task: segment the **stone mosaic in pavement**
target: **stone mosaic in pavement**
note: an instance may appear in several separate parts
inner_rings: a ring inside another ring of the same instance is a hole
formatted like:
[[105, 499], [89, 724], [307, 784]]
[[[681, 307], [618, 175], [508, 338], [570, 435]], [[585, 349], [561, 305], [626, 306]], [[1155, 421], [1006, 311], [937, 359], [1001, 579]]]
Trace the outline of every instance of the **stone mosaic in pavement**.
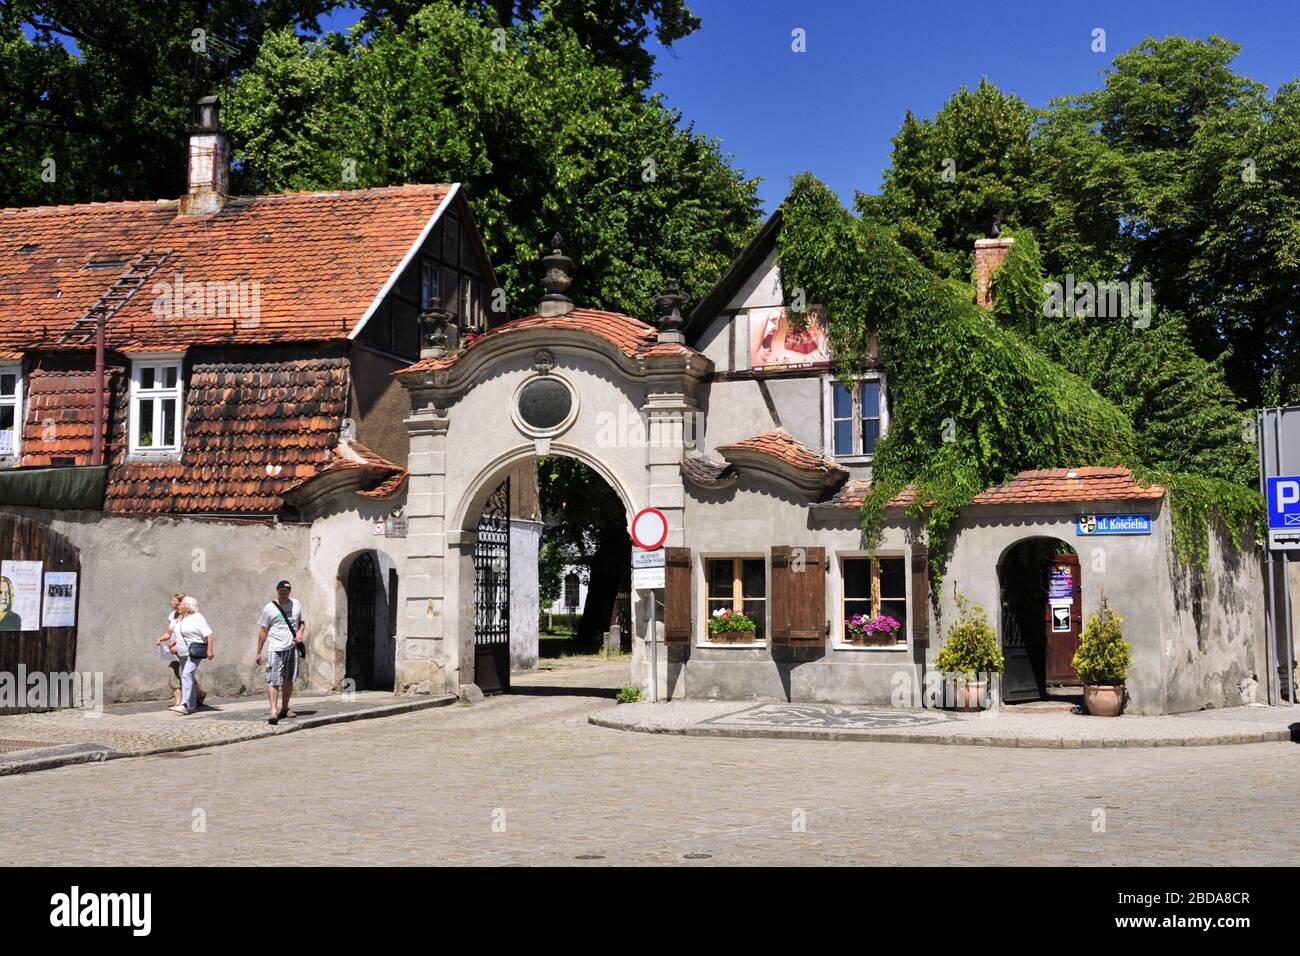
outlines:
[[899, 710], [889, 710], [826, 704], [791, 704], [761, 703], [741, 710], [702, 719], [701, 724], [717, 726], [747, 726], [786, 728], [887, 729], [941, 723], [949, 718], [940, 714]]

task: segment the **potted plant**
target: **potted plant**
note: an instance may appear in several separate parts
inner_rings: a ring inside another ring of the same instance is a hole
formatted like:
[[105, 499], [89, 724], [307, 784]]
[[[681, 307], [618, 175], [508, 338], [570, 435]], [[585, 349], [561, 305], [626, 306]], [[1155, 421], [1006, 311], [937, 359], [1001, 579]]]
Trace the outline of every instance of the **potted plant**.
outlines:
[[724, 608], [714, 612], [708, 623], [711, 641], [719, 643], [754, 643], [756, 626], [752, 619], [743, 614]]
[[1087, 712], [1095, 716], [1118, 716], [1122, 710], [1125, 678], [1132, 661], [1131, 646], [1123, 637], [1123, 619], [1110, 608], [1103, 592], [1099, 611], [1089, 617], [1082, 633], [1079, 646], [1073, 658], [1073, 665], [1084, 685], [1084, 699]]
[[845, 636], [847, 643], [860, 646], [894, 646], [897, 642], [897, 636], [902, 627], [901, 622], [889, 615], [879, 614], [869, 616], [857, 614], [844, 620]]
[[979, 711], [986, 695], [987, 679], [980, 675], [1000, 673], [1004, 670], [1004, 658], [995, 634], [989, 624], [986, 611], [980, 605], [973, 605], [963, 594], [957, 594], [958, 618], [947, 630], [944, 645], [935, 656], [934, 667], [954, 678], [954, 708], [963, 711]]

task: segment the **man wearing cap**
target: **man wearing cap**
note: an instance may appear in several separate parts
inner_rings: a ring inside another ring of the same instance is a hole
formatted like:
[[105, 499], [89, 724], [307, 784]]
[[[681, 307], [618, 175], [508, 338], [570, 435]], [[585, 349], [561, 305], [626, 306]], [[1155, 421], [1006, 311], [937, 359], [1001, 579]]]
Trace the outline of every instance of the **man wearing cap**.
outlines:
[[[291, 596], [291, 584], [286, 580], [280, 580], [276, 586], [277, 598], [263, 608], [259, 621], [259, 635], [256, 661], [259, 666], [263, 663], [264, 647], [266, 652], [266, 680], [269, 705], [268, 723], [275, 725], [282, 718], [296, 716], [289, 708], [299, 654], [297, 646], [302, 644], [302, 636], [305, 628], [301, 603]], [[277, 695], [282, 686], [283, 694], [277, 707]]]

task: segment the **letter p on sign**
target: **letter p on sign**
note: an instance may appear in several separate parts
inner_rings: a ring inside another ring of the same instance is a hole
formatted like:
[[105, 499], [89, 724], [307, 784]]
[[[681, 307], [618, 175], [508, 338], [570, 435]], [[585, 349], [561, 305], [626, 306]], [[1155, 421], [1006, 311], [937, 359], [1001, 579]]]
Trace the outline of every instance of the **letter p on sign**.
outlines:
[[1277, 504], [1279, 511], [1285, 511], [1288, 505], [1300, 503], [1300, 481], [1292, 480], [1283, 480], [1278, 482], [1276, 486]]

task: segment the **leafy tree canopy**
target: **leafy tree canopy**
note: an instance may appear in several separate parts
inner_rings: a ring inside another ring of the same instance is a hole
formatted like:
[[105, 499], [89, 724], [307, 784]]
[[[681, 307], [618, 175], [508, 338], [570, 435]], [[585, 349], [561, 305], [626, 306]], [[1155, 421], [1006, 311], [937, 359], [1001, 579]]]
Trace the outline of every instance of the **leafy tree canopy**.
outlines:
[[254, 64], [233, 84], [230, 115], [245, 192], [357, 187], [407, 182], [462, 180], [515, 313], [532, 308], [539, 297], [536, 262], [557, 228], [577, 266], [573, 297], [583, 305], [621, 310], [649, 318], [650, 300], [675, 275], [689, 294], [702, 297], [754, 230], [758, 220], [757, 184], [731, 167], [714, 142], [678, 125], [680, 117], [653, 98], [629, 95], [618, 69], [602, 66], [572, 30], [549, 18], [512, 25], [503, 41], [491, 18], [467, 17], [454, 2], [425, 5], [402, 25], [390, 22], [313, 42], [284, 29], [267, 37]]

